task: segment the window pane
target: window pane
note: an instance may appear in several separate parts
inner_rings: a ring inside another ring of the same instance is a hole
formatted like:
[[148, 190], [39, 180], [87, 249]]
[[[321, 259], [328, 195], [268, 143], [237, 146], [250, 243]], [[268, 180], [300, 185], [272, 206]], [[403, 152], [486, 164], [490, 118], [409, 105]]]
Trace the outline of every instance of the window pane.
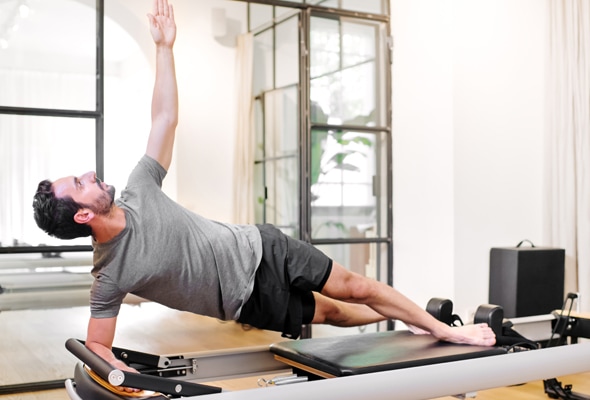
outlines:
[[257, 161], [255, 165], [255, 217], [257, 223], [273, 223], [285, 233], [294, 237], [298, 237], [299, 183], [298, 139], [298, 123], [297, 114], [298, 110], [297, 91], [297, 86], [291, 86], [286, 88], [266, 92], [262, 102], [257, 100], [256, 115], [256, 129], [258, 134], [257, 147], [264, 146], [264, 152], [257, 151]]
[[53, 181], [65, 176], [78, 175], [96, 169], [95, 152], [95, 119], [35, 117], [28, 116], [0, 115], [0, 188], [0, 240], [2, 246], [11, 245], [16, 241], [30, 245], [46, 244], [57, 245], [90, 244], [88, 238], [65, 241], [51, 238], [37, 227], [34, 221], [31, 207], [33, 196], [39, 182], [45, 179]]
[[273, 49], [273, 30], [269, 30], [254, 36], [254, 61], [255, 59], [253, 75], [253, 96], [260, 95], [263, 91], [272, 89], [274, 80]]
[[298, 83], [299, 79], [299, 55], [298, 46], [299, 42], [298, 21], [298, 17], [292, 17], [276, 26], [276, 50], [275, 54], [276, 76], [276, 80], [275, 84], [277, 88]]
[[306, 3], [311, 4], [319, 5], [324, 7], [337, 8], [339, 7], [339, 0], [306, 0]]
[[312, 238], [345, 238], [358, 237], [355, 232], [366, 233], [379, 237], [386, 235], [386, 215], [387, 211], [385, 190], [381, 190], [387, 174], [386, 143], [386, 134], [361, 133], [346, 131], [331, 131], [313, 130], [312, 134], [311, 169], [311, 192], [312, 196], [311, 209]]
[[342, 0], [342, 9], [369, 13], [378, 14], [385, 14], [386, 10], [384, 10], [384, 0]]
[[360, 244], [341, 244], [319, 245], [315, 246], [329, 257], [349, 270], [364, 276], [385, 282], [387, 279], [387, 245], [384, 243], [362, 243]]
[[335, 8], [340, 8], [346, 10], [363, 12], [375, 14], [384, 14], [386, 13], [384, 1], [382, 0], [307, 0], [306, 3], [319, 5], [324, 7]]
[[377, 104], [376, 81], [374, 63], [371, 62], [311, 80], [310, 99], [319, 112], [313, 116], [318, 119], [311, 122], [320, 122], [324, 120], [331, 125], [350, 124], [365, 126], [377, 126]]
[[14, 0], [0, 1], [0, 88], [0, 105], [5, 106], [62, 109], [95, 110], [96, 70], [96, 8], [93, 1], [60, 0], [25, 2]]
[[369, 61], [373, 61], [376, 57], [376, 40], [378, 31], [377, 26], [372, 23], [365, 24], [350, 22], [342, 20], [342, 34], [343, 68]]
[[264, 210], [265, 204], [265, 193], [264, 170], [264, 163], [260, 162], [255, 163], [254, 170], [253, 184], [254, 196], [254, 205], [255, 223], [260, 224], [265, 222]]
[[296, 157], [290, 157], [266, 162], [266, 173], [265, 177], [266, 181], [267, 195], [268, 196], [265, 207], [266, 211], [266, 222], [277, 226], [285, 232], [296, 232], [299, 224], [298, 217], [299, 204], [298, 203], [298, 173], [299, 175], [298, 161]]
[[265, 156], [266, 158], [297, 154], [298, 148], [298, 114], [297, 87], [293, 86], [287, 88], [265, 93]]
[[249, 29], [254, 30], [272, 22], [273, 18], [273, 6], [260, 4], [249, 4]]
[[263, 108], [263, 102], [259, 97], [254, 103], [254, 118], [255, 140], [255, 148], [254, 159], [257, 161], [264, 159], [264, 127], [263, 123], [264, 119]]
[[385, 124], [384, 76], [385, 72], [384, 58], [376, 56], [382, 52], [383, 46], [382, 33], [378, 24], [346, 18], [340, 21], [316, 17], [312, 19], [312, 45], [310, 57], [312, 75], [310, 85], [310, 98], [312, 106], [312, 122], [336, 125], [343, 124], [365, 126], [380, 126]]
[[275, 20], [278, 21], [289, 17], [295, 14], [299, 13], [299, 10], [295, 8], [283, 7], [275, 6]]
[[[385, 282], [387, 281], [387, 263], [388, 257], [387, 248], [387, 244], [381, 243], [322, 245], [316, 247], [335, 261], [351, 271]], [[321, 337], [345, 335], [382, 331], [386, 329], [386, 323], [378, 323], [365, 326], [349, 328], [340, 328], [328, 325], [314, 325], [312, 328], [312, 336], [316, 338]]]
[[331, 19], [312, 17], [311, 20], [310, 45], [310, 75], [312, 79], [340, 69], [340, 32], [339, 21]]

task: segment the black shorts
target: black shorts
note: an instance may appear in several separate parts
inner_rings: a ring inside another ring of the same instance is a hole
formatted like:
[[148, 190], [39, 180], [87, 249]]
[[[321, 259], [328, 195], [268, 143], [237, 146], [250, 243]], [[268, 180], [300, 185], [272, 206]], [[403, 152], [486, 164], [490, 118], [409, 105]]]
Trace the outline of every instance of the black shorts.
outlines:
[[272, 330], [282, 332], [283, 336], [294, 339], [300, 337], [302, 324], [306, 324], [312, 321], [315, 310], [315, 303], [312, 293], [321, 291], [329, 277], [332, 267], [332, 260], [310, 244], [289, 237], [273, 226], [267, 225], [257, 225], [261, 235], [263, 251], [262, 258], [256, 274], [253, 292], [242, 308], [238, 321], [261, 329]]

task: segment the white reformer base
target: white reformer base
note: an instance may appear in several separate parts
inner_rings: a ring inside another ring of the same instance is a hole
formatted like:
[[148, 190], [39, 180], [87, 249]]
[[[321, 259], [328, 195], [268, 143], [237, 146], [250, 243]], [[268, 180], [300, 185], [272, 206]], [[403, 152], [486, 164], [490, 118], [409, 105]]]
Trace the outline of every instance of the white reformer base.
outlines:
[[535, 350], [425, 366], [316, 381], [291, 385], [254, 389], [185, 398], [204, 400], [283, 400], [320, 399], [357, 400], [363, 398], [374, 400], [384, 399], [408, 400], [427, 399], [525, 383], [527, 382], [590, 371], [590, 342], [565, 346]]
[[[429, 399], [507, 386], [590, 371], [590, 342], [578, 344], [458, 361], [411, 368], [314, 381], [282, 386], [276, 386], [199, 396], [185, 397], [185, 399], [202, 400], [300, 400], [304, 398], [317, 399], [357, 400], [361, 398], [368, 398], [372, 400], [386, 399], [407, 400]], [[77, 394], [74, 386], [69, 379], [65, 386], [71, 400], [82, 400]]]

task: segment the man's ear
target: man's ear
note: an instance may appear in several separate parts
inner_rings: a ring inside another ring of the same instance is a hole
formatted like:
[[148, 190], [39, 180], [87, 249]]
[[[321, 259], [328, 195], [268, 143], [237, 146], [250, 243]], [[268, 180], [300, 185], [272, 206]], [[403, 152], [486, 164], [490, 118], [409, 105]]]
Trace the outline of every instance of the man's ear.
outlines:
[[83, 209], [78, 210], [76, 214], [74, 216], [74, 221], [79, 224], [87, 224], [93, 219], [95, 215], [93, 211], [87, 208], [81, 208]]

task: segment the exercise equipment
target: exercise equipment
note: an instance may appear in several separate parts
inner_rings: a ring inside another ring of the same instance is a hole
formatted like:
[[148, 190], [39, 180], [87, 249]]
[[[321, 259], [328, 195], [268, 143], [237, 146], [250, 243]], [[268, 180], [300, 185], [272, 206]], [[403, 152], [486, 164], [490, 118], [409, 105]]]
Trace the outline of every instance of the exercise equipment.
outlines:
[[431, 315], [440, 321], [450, 326], [457, 326], [464, 325], [460, 317], [452, 312], [453, 310], [453, 304], [450, 299], [438, 298], [432, 298], [427, 304], [426, 309]]
[[[82, 396], [88, 396], [89, 399], [93, 398], [100, 393], [106, 393], [99, 390], [97, 387], [111, 388], [122, 387], [130, 387], [159, 392], [157, 396], [168, 395], [173, 395], [179, 397], [183, 397], [208, 394], [221, 392], [220, 388], [188, 382], [182, 382], [156, 376], [127, 372], [114, 368], [108, 363], [88, 349], [82, 342], [70, 338], [66, 343], [66, 348], [73, 354], [86, 363], [83, 368], [79, 363], [74, 374], [79, 380], [83, 373], [81, 369], [92, 371], [89, 375], [96, 384], [85, 386], [78, 392]], [[117, 393], [112, 390], [107, 390], [111, 393]]]
[[[491, 248], [490, 253], [489, 290], [489, 302], [503, 307], [505, 315], [510, 318], [547, 314], [561, 305], [564, 297], [565, 249], [536, 246], [528, 240], [523, 240], [514, 247], [507, 247]], [[521, 246], [525, 242], [529, 242], [531, 246]]]
[[[84, 369], [89, 368], [103, 381], [118, 386], [128, 386], [154, 391], [155, 398], [175, 398], [186, 392], [185, 398], [222, 400], [227, 399], [246, 400], [320, 398], [356, 399], [360, 398], [383, 399], [409, 399], [432, 398], [518, 384], [548, 377], [589, 371], [590, 343], [576, 343], [565, 346], [533, 349], [514, 345], [489, 347], [460, 345], [440, 342], [427, 335], [415, 335], [408, 331], [389, 331], [352, 336], [286, 341], [252, 351], [244, 349], [213, 354], [199, 354], [176, 356], [156, 356], [117, 348], [113, 349], [116, 356], [142, 372], [138, 374], [128, 373], [115, 369], [86, 348], [82, 342], [71, 338], [65, 346], [82, 361], [76, 366], [74, 380], [66, 380], [66, 388], [71, 400], [86, 400], [95, 399], [120, 400], [124, 397], [106, 389]], [[228, 376], [262, 375], [286, 373], [291, 374], [285, 377], [262, 381], [263, 388], [224, 393], [220, 388], [198, 384], [194, 387], [186, 382], [219, 381]], [[494, 324], [500, 320], [503, 334], [507, 323], [499, 318], [500, 311], [492, 305], [485, 305], [475, 313]], [[577, 399], [573, 397], [560, 397], [564, 399]]]
[[389, 331], [355, 336], [333, 337], [276, 343], [270, 346], [270, 350], [279, 360], [313, 377], [332, 378], [409, 368], [491, 356], [495, 355], [506, 354], [506, 350], [501, 347], [489, 347], [461, 345], [441, 342], [430, 335], [416, 335], [408, 331]]
[[[566, 345], [569, 336], [572, 343], [577, 343], [579, 337], [590, 337], [590, 317], [586, 318], [580, 315], [573, 315], [572, 311], [574, 300], [579, 296], [574, 293], [568, 293], [565, 299], [561, 309], [553, 312], [556, 317], [553, 327], [550, 339], [547, 343], [547, 347]], [[572, 385], [564, 385], [555, 378], [544, 380], [544, 391], [551, 399], [576, 400], [590, 400], [590, 396], [585, 395], [572, 391]]]
[[[496, 387], [512, 385], [540, 379], [544, 377], [583, 372], [589, 369], [587, 361], [590, 356], [590, 344], [575, 344], [566, 346], [459, 360], [405, 368], [377, 372], [365, 373], [330, 379], [322, 379], [290, 385], [281, 385], [235, 392], [224, 392], [187, 398], [220, 400], [231, 399], [249, 400], [319, 398], [357, 399], [361, 398], [382, 399], [424, 399], [477, 391]], [[81, 386], [85, 383], [78, 374], [74, 382], [67, 382], [68, 393], [73, 400], [84, 400], [97, 399], [118, 400], [122, 398], [108, 397], [101, 394], [89, 394]], [[166, 380], [177, 381], [169, 378], [161, 378]], [[149, 376], [146, 380], [157, 378]]]

